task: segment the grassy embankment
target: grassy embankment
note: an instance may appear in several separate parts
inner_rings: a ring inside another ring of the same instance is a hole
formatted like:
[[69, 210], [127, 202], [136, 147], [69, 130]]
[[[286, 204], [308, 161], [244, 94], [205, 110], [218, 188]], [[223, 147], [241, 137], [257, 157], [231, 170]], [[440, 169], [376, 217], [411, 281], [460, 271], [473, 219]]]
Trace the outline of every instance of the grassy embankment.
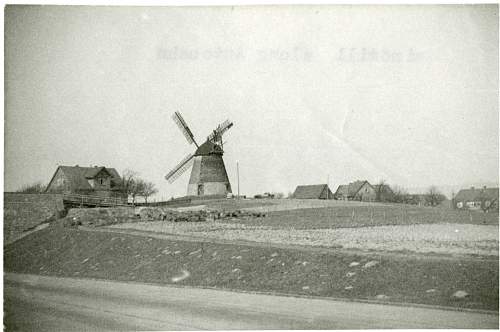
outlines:
[[[467, 259], [427, 260], [423, 258], [401, 258], [337, 253], [318, 253], [307, 251], [200, 242], [171, 241], [138, 236], [84, 231], [54, 225], [30, 235], [6, 247], [4, 253], [5, 271], [10, 272], [27, 273], [58, 276], [94, 278], [232, 289], [355, 299], [381, 299], [385, 301], [441, 305], [466, 308], [498, 310], [498, 262]], [[456, 299], [451, 295], [458, 290], [466, 291], [469, 295], [463, 299]], [[363, 267], [369, 261], [377, 261], [373, 266]], [[352, 266], [353, 261], [360, 265]]]

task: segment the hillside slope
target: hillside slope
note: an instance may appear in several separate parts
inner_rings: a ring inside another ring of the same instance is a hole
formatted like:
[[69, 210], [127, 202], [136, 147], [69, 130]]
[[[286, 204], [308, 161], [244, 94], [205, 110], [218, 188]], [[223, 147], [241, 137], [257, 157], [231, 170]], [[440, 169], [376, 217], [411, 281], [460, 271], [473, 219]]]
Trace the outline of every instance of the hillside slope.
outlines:
[[[433, 304], [464, 308], [485, 309], [498, 311], [498, 260], [461, 259], [442, 260], [405, 257], [400, 258], [340, 253], [317, 253], [292, 249], [281, 249], [270, 246], [259, 247], [239, 245], [165, 240], [150, 237], [100, 232], [91, 232], [51, 225], [47, 228], [32, 234], [6, 247], [4, 251], [5, 271], [12, 272], [71, 277], [79, 277], [221, 288], [316, 296], [410, 303]], [[462, 298], [452, 296], [458, 291], [464, 291], [469, 295]]]

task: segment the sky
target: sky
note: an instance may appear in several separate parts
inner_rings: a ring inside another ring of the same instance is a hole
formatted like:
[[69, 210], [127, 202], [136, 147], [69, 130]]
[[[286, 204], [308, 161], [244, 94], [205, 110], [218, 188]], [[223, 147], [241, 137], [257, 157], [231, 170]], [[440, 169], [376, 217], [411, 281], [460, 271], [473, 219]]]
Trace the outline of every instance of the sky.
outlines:
[[171, 185], [163, 178], [186, 154], [194, 152], [171, 119], [173, 112], [180, 111], [200, 144], [220, 122], [229, 119], [235, 124], [224, 136], [225, 164], [234, 192], [237, 188], [236, 164], [239, 163], [240, 193], [250, 195], [266, 192], [292, 192], [297, 185], [328, 183], [334, 191], [338, 185], [361, 179], [376, 183], [381, 180], [407, 188], [459, 186], [482, 183], [498, 183], [499, 152], [498, 13], [498, 5], [433, 5], [363, 6], [359, 5], [188, 7], [10, 6], [5, 11], [4, 191], [12, 191], [35, 181], [49, 182], [58, 165], [102, 166], [134, 170], [159, 188], [156, 200], [186, 195], [189, 171]]

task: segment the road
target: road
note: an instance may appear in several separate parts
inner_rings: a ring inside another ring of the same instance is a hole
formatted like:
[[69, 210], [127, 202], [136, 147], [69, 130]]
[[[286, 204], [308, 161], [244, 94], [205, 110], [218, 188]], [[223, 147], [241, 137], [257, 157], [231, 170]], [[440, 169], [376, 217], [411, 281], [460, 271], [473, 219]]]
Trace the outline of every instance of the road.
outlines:
[[39, 276], [7, 273], [4, 277], [4, 290], [5, 310], [4, 323], [8, 331], [98, 331], [129, 330], [175, 330], [302, 329], [319, 329], [442, 328], [498, 328], [498, 314], [459, 311], [430, 308], [397, 306], [377, 304], [254, 294], [207, 289], [151, 285], [146, 284]]

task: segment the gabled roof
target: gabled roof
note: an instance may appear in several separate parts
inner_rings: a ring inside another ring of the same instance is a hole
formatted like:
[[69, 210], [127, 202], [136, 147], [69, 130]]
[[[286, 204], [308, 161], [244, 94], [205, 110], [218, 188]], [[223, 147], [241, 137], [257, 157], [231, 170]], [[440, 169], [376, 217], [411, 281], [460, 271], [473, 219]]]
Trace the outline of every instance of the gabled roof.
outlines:
[[325, 194], [322, 196], [326, 196], [326, 190], [328, 190], [328, 195], [333, 196], [327, 184], [320, 184], [316, 185], [298, 185], [293, 194], [294, 199], [295, 198], [321, 198], [323, 193]]
[[96, 177], [99, 173], [104, 172], [108, 174], [111, 178], [111, 189], [119, 187], [121, 183], [121, 179], [117, 171], [113, 168], [107, 168], [103, 166], [99, 167], [91, 167], [69, 166], [59, 166], [48, 185], [47, 188], [48, 190], [55, 176], [59, 170], [63, 173], [65, 178], [68, 183], [71, 190], [88, 190], [92, 189], [91, 185], [89, 184], [88, 180]]
[[349, 193], [349, 185], [339, 185], [335, 194], [338, 195], [343, 195], [347, 196]]
[[498, 199], [499, 195], [499, 188], [483, 188], [479, 189], [471, 188], [469, 189], [463, 189], [458, 192], [454, 199], [457, 201], [469, 202], [472, 201], [480, 201], [484, 199], [488, 199], [492, 200], [494, 199]]
[[101, 167], [90, 167], [86, 168], [88, 169], [85, 173], [85, 178], [90, 179], [92, 179], [96, 177], [99, 173], [104, 172], [102, 173], [107, 173], [107, 175], [112, 176], [108, 170], [103, 166], [99, 166]]
[[366, 180], [360, 181], [359, 180], [349, 184], [349, 195], [355, 196], [363, 186], [365, 183], [369, 183]]
[[366, 180], [357, 180], [359, 181], [352, 182], [347, 185], [339, 185], [339, 186], [336, 192], [336, 195], [342, 195], [346, 196], [351, 197], [355, 196], [363, 186], [366, 183], [371, 186]]

